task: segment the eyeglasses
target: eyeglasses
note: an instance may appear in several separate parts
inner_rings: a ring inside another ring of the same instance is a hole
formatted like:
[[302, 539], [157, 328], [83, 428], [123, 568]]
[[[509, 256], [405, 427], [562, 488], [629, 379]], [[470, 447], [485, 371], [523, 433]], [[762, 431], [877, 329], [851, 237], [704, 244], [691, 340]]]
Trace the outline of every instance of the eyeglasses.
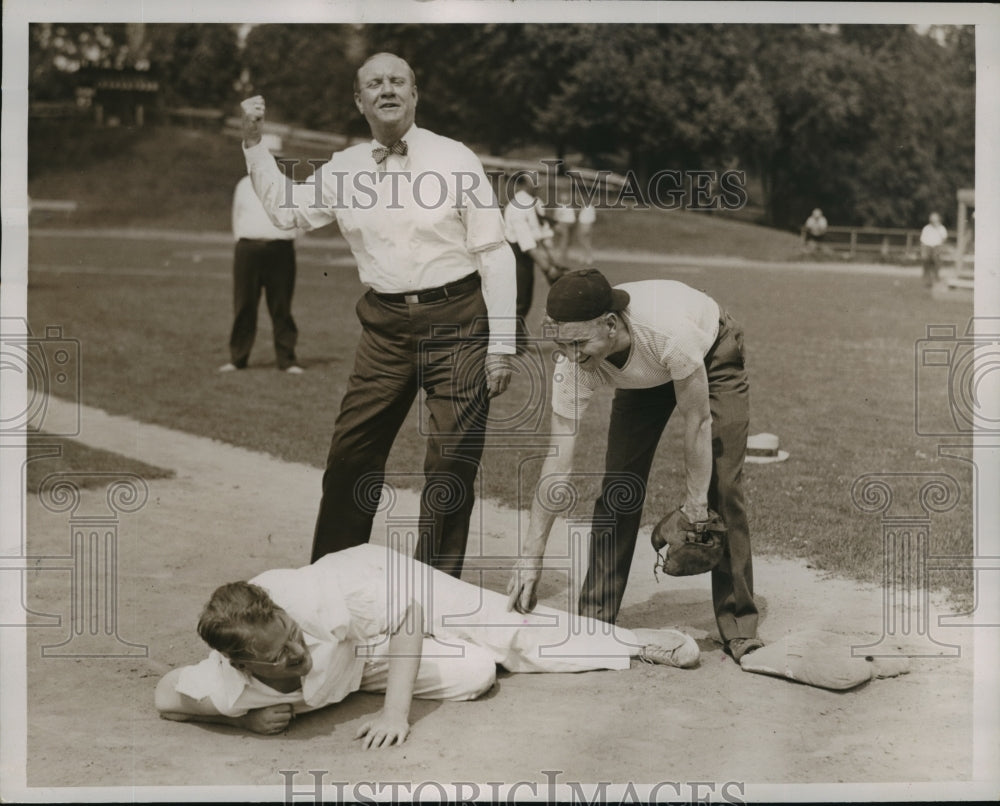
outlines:
[[[298, 664], [302, 659], [302, 655], [306, 652], [304, 637], [300, 627], [293, 623], [288, 625], [288, 631], [283, 645], [275, 660], [261, 660], [250, 658], [234, 658], [237, 662], [263, 667], [274, 668]], [[284, 623], [288, 621], [282, 613], [279, 617]], [[294, 644], [295, 649], [290, 648]], [[298, 657], [293, 658], [293, 654]]]

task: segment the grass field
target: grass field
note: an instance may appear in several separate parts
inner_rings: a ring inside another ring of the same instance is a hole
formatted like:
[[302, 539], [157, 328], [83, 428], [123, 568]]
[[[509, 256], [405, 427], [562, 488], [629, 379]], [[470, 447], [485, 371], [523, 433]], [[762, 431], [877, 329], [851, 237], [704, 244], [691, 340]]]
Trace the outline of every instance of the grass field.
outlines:
[[[661, 276], [682, 280], [713, 295], [744, 324], [752, 389], [752, 430], [777, 433], [792, 459], [780, 465], [747, 465], [746, 482], [755, 551], [803, 558], [817, 567], [872, 581], [880, 579], [882, 540], [879, 517], [858, 512], [851, 500], [851, 484], [864, 473], [946, 473], [957, 479], [964, 496], [956, 510], [933, 516], [931, 553], [968, 556], [971, 551], [971, 469], [967, 463], [937, 456], [937, 440], [915, 435], [915, 346], [930, 324], [965, 324], [972, 312], [970, 303], [931, 301], [917, 279], [784, 269], [705, 269], [618, 264], [603, 266], [612, 282]], [[230, 249], [169, 241], [50, 237], [39, 229], [30, 243], [29, 319], [36, 334], [55, 324], [80, 342], [83, 403], [321, 467], [360, 331], [352, 309], [362, 290], [354, 270], [343, 265], [347, 252], [315, 247], [302, 249], [294, 310], [301, 334], [299, 356], [308, 372], [295, 378], [276, 372], [265, 313], [249, 371], [219, 375], [214, 369], [225, 361], [231, 308]], [[514, 506], [528, 506], [545, 444], [528, 426], [538, 417], [546, 423], [551, 347], [539, 346], [540, 370], [524, 366], [509, 391], [493, 404], [494, 423], [520, 425], [518, 434], [493, 433], [480, 476], [483, 493]], [[596, 399], [582, 425], [576, 516], [587, 516], [602, 466], [609, 395]], [[683, 498], [678, 423], [672, 423], [660, 446], [651, 477], [645, 520], [652, 522]], [[424, 445], [419, 429], [420, 406], [415, 406], [397, 441], [388, 467], [398, 484], [419, 487]], [[932, 579], [970, 602], [971, 573], [939, 572]], [[947, 412], [948, 396], [944, 383], [921, 390], [920, 410]], [[538, 325], [542, 305], [538, 299], [529, 322]]]
[[73, 473], [75, 483], [82, 488], [103, 486], [108, 483], [108, 479], [97, 474], [105, 473], [130, 473], [138, 475], [144, 479], [169, 478], [175, 474], [172, 470], [156, 467], [129, 457], [88, 446], [67, 438], [41, 433], [29, 436], [27, 443], [27, 456], [34, 457], [26, 466], [26, 490], [30, 493], [37, 493], [45, 479], [54, 474]]

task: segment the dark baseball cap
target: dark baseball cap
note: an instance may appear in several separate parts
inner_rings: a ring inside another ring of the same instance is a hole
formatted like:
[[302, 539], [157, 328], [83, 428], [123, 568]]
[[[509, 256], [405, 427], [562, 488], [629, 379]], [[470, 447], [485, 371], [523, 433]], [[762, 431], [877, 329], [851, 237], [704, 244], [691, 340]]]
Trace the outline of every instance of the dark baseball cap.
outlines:
[[622, 310], [629, 304], [630, 296], [626, 291], [612, 288], [606, 278], [597, 270], [592, 268], [569, 272], [558, 279], [549, 290], [546, 306], [546, 312], [551, 319], [558, 322], [588, 321], [608, 312], [617, 312]]

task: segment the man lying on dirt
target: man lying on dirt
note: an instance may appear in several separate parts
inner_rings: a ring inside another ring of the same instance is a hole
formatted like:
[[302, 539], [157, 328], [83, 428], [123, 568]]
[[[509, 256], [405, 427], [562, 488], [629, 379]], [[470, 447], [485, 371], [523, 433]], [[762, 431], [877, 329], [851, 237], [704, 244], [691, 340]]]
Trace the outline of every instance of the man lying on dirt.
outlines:
[[692, 638], [674, 630], [627, 630], [541, 606], [529, 615], [507, 613], [505, 596], [462, 581], [385, 547], [366, 544], [327, 555], [304, 568], [266, 571], [248, 582], [233, 582], [217, 589], [201, 614], [197, 631], [213, 650], [203, 662], [169, 671], [157, 685], [154, 702], [162, 718], [228, 724], [260, 733], [277, 733], [287, 728], [294, 715], [336, 703], [355, 691], [385, 693], [384, 707], [356, 733], [365, 748], [399, 745], [408, 737], [410, 699], [467, 700], [482, 695], [494, 685], [497, 664], [512, 672], [575, 672], [600, 669], [625, 670], [633, 659], [687, 669], [697, 664], [700, 650]]

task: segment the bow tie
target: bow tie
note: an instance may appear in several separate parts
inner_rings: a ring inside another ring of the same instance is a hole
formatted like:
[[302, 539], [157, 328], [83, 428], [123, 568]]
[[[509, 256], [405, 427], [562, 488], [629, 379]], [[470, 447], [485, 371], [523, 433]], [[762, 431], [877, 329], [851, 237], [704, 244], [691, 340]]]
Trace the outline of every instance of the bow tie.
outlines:
[[389, 147], [378, 146], [373, 148], [372, 152], [372, 156], [376, 163], [380, 165], [385, 162], [389, 155], [393, 153], [403, 156], [407, 155], [408, 151], [408, 146], [405, 140], [400, 140]]

